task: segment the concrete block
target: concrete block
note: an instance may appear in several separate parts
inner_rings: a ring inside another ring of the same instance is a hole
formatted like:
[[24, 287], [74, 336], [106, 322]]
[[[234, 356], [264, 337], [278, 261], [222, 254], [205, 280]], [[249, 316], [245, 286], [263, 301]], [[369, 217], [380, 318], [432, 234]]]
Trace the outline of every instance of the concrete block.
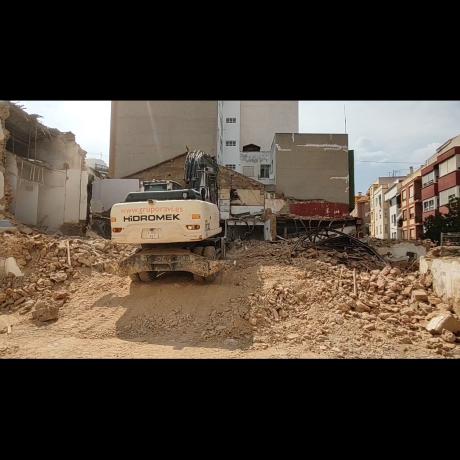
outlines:
[[441, 334], [444, 329], [453, 333], [456, 334], [460, 332], [460, 321], [458, 320], [449, 313], [443, 313], [438, 315], [430, 320], [426, 327], [427, 331], [433, 334]]
[[7, 276], [12, 274], [16, 277], [20, 277], [24, 276], [18, 265], [16, 261], [13, 257], [8, 257], [10, 258], [2, 259], [0, 257], [0, 276]]

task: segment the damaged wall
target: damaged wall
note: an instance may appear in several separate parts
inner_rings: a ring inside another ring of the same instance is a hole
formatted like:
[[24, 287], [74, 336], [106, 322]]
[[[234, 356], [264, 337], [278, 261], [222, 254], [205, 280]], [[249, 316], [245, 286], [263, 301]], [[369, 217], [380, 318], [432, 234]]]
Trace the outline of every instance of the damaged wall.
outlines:
[[18, 221], [27, 225], [45, 227], [51, 230], [57, 230], [64, 224], [76, 224], [86, 219], [86, 209], [87, 191], [86, 187], [88, 179], [86, 171], [70, 170], [53, 170], [30, 162], [7, 151], [6, 156], [6, 180], [12, 191], [12, 198], [10, 209]]
[[[219, 191], [219, 205], [221, 213], [221, 217], [225, 219], [229, 217], [231, 208], [236, 213], [250, 212], [254, 213], [263, 211], [265, 206], [265, 188], [263, 184], [225, 167], [220, 167], [218, 179]], [[144, 180], [173, 180], [185, 187], [184, 178], [184, 168], [186, 153], [180, 156], [126, 177], [126, 178]]]
[[445, 297], [448, 299], [460, 300], [460, 256], [454, 257], [442, 257], [438, 258], [426, 257], [422, 257], [420, 261], [420, 272], [423, 273], [431, 272], [433, 279], [433, 288], [436, 294], [440, 297]]
[[138, 179], [143, 181], [162, 180], [170, 180], [175, 181], [185, 187], [184, 176], [184, 168], [186, 155], [185, 153], [157, 165], [138, 172], [124, 177], [126, 179]]
[[5, 157], [6, 145], [8, 138], [8, 133], [5, 126], [5, 121], [9, 114], [8, 106], [1, 101], [0, 102], [0, 213], [6, 209], [5, 188]]
[[9, 133], [4, 157], [5, 173], [5, 182], [11, 192], [11, 202], [8, 208], [19, 222], [29, 225], [43, 227], [49, 230], [58, 230], [65, 225], [80, 225], [81, 221], [86, 221], [88, 176], [85, 165], [86, 152], [76, 143], [74, 134], [47, 128], [37, 121], [37, 116], [28, 114], [18, 106], [7, 102], [9, 114], [4, 123]]
[[288, 197], [303, 200], [323, 200], [335, 203], [350, 204], [350, 183], [353, 179], [350, 175], [350, 171], [348, 143], [348, 135], [344, 134], [276, 134], [274, 142], [275, 149], [276, 191]]

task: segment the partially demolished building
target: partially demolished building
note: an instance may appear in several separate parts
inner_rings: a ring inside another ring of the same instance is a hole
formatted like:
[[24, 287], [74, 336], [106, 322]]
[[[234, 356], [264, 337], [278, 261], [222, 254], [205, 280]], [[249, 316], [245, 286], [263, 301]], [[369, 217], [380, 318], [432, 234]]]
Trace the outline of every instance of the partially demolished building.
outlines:
[[46, 230], [79, 233], [87, 218], [87, 193], [88, 175], [85, 164], [86, 152], [76, 143], [74, 134], [47, 127], [38, 121], [39, 116], [26, 113], [20, 106], [9, 101], [0, 101], [0, 211], [7, 212], [20, 223], [42, 228]]

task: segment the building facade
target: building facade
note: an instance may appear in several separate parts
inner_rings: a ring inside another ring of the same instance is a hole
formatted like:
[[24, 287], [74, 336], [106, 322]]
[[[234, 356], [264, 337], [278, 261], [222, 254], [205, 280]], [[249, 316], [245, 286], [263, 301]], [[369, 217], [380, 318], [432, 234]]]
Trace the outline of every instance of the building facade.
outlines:
[[422, 188], [421, 195], [423, 203], [423, 220], [434, 215], [438, 212], [442, 214], [448, 213], [448, 205], [450, 198], [460, 197], [460, 144], [460, 135], [455, 138], [450, 140], [446, 147], [439, 149], [436, 156], [421, 170], [421, 180]]
[[351, 216], [356, 218], [360, 220], [361, 224], [361, 231], [363, 236], [370, 234], [369, 228], [370, 224], [370, 199], [368, 195], [364, 195], [360, 192], [355, 198], [355, 207], [351, 213]]
[[401, 183], [402, 182], [398, 181], [388, 189], [388, 190], [385, 194], [385, 200], [388, 204], [389, 228], [389, 238], [393, 240], [397, 240], [401, 239], [402, 235], [401, 227], [400, 222], [400, 218], [401, 194], [400, 196]]
[[422, 188], [422, 182], [421, 169], [420, 169], [410, 174], [401, 184], [401, 216], [402, 220], [401, 237], [404, 240], [417, 240], [423, 238], [423, 221]]
[[241, 173], [246, 165], [248, 175], [265, 178], [267, 167], [260, 164], [256, 167], [250, 160], [248, 165], [241, 157], [241, 152], [270, 152], [275, 132], [297, 132], [299, 122], [298, 101], [112, 101], [110, 157], [110, 172], [112, 177], [117, 178], [125, 177], [173, 158], [189, 150], [199, 149], [216, 156], [219, 163]]
[[276, 133], [298, 133], [299, 127], [299, 110], [298, 101], [218, 101], [219, 125], [217, 157], [218, 163], [236, 171], [248, 177], [253, 178], [267, 185], [274, 183], [273, 140]]
[[348, 212], [353, 208], [354, 186], [354, 175], [350, 173], [350, 163], [353, 163], [353, 152], [348, 149], [348, 135], [344, 134], [276, 134], [273, 144], [274, 157], [272, 161], [276, 186], [276, 192], [288, 198], [293, 198], [299, 200], [325, 201], [344, 205]]
[[28, 114], [19, 106], [8, 101], [0, 101], [0, 109], [3, 140], [0, 144], [0, 170], [4, 179], [4, 187], [8, 189], [0, 208], [13, 215], [21, 223], [53, 231], [60, 230], [64, 232], [70, 231], [79, 233], [86, 222], [87, 214], [87, 195], [88, 173], [85, 162], [86, 152], [76, 142], [75, 135], [70, 132], [62, 132], [56, 129], [49, 128], [37, 121], [37, 116]]
[[380, 177], [377, 181], [372, 184], [368, 192], [370, 200], [370, 213], [371, 217], [370, 222], [370, 235], [372, 238], [383, 239], [390, 239], [390, 229], [389, 206], [389, 202], [385, 200], [385, 194], [394, 183], [400, 180], [404, 179], [404, 177]]
[[175, 157], [185, 152], [188, 146], [191, 150], [200, 149], [215, 155], [217, 139], [217, 118], [218, 112], [217, 101], [112, 101], [110, 152], [110, 175], [114, 178], [122, 178]]

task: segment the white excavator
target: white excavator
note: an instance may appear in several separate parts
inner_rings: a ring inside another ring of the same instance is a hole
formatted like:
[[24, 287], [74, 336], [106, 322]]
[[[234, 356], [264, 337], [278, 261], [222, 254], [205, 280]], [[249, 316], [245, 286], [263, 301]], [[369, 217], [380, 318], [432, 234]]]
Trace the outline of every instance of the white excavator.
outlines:
[[171, 188], [170, 181], [157, 181], [143, 191], [130, 193], [124, 203], [115, 204], [111, 210], [111, 221], [112, 241], [119, 244], [139, 245], [138, 252], [121, 262], [119, 268], [120, 274], [130, 276], [134, 282], [149, 282], [168, 272], [188, 272], [193, 274], [195, 280], [202, 282], [212, 282], [224, 266], [223, 261], [225, 254], [225, 239], [222, 234], [218, 204], [218, 164], [213, 157], [200, 151], [194, 151], [187, 154], [185, 163], [184, 180], [187, 187], [182, 189], [176, 186]]

